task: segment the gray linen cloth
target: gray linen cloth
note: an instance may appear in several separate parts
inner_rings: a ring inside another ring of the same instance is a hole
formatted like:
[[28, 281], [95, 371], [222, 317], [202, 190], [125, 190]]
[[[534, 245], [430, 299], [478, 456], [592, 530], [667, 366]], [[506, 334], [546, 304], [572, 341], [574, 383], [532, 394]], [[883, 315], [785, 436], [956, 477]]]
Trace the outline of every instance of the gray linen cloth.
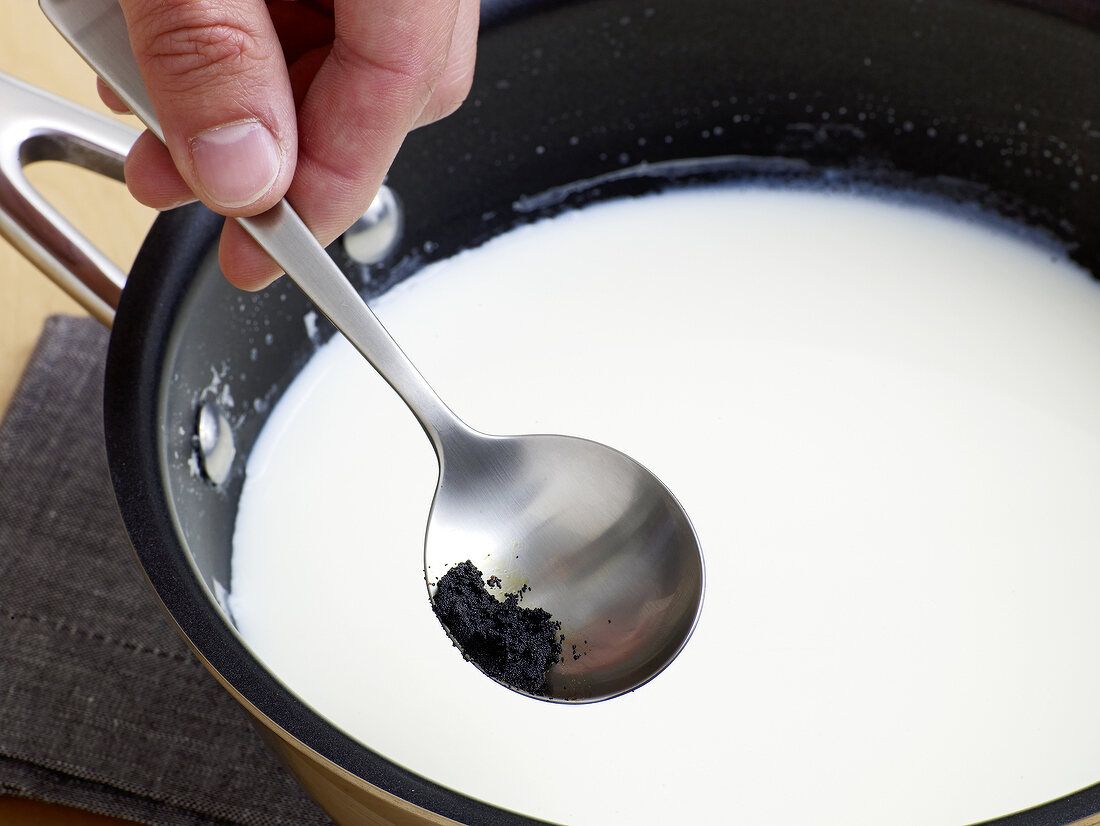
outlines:
[[331, 824], [264, 746], [243, 711], [193, 657], [145, 581], [124, 532], [110, 490], [103, 443], [101, 402], [107, 331], [91, 319], [53, 317], [48, 322], [0, 428], [0, 793], [40, 799], [152, 824], [190, 826], [201, 824]]

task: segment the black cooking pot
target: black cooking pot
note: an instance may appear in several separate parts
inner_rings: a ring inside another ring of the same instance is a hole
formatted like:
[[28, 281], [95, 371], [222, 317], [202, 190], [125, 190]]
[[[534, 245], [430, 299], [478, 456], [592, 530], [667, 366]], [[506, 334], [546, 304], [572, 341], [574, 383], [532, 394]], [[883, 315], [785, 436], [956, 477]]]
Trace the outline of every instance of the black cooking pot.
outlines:
[[[950, 200], [964, 210], [992, 212], [1063, 245], [1084, 268], [1100, 275], [1100, 5], [1092, 2], [1016, 3], [991, 0], [715, 0], [592, 1], [487, 4], [474, 89], [457, 115], [410, 135], [387, 181], [403, 206], [404, 228], [399, 243], [381, 263], [358, 265], [338, 241], [330, 251], [367, 295], [378, 294], [424, 266], [533, 220], [597, 200], [713, 181], [777, 181], [812, 187], [886, 189]], [[230, 288], [217, 269], [215, 245], [222, 219], [197, 205], [161, 215], [150, 232], [123, 292], [110, 345], [105, 390], [105, 429], [112, 479], [127, 530], [154, 588], [203, 661], [258, 721], [260, 729], [309, 791], [341, 822], [516, 824], [534, 821], [458, 794], [401, 768], [352, 739], [308, 708], [254, 658], [234, 631], [223, 595], [230, 582], [231, 541], [246, 456], [281, 392], [331, 330], [302, 324], [310, 306], [288, 278], [255, 295]], [[232, 434], [235, 456], [218, 484], [195, 471], [199, 411], [221, 413]], [[1100, 810], [1100, 785], [1000, 821], [1006, 824], [1063, 824]], [[236, 406], [223, 404], [211, 371], [231, 386]]]

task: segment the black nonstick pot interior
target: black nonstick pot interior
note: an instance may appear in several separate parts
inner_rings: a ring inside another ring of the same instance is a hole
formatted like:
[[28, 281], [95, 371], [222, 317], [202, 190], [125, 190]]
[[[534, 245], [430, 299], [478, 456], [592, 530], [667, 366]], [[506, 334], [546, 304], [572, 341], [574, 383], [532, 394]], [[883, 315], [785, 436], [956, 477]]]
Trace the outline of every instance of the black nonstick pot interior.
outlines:
[[[1000, 215], [1064, 246], [1085, 269], [1100, 275], [1100, 38], [1097, 3], [1013, 3], [994, 0], [850, 0], [846, 2], [730, 0], [607, 0], [603, 2], [502, 3], [486, 9], [474, 90], [458, 114], [409, 136], [388, 181], [405, 209], [401, 244], [384, 262], [367, 267], [353, 263], [337, 242], [331, 252], [366, 295], [377, 294], [429, 263], [538, 218], [601, 199], [711, 181], [780, 181], [804, 186], [901, 190]], [[239, 293], [223, 282], [213, 250], [221, 220], [198, 206], [162, 215], [151, 232], [124, 292], [112, 337], [105, 394], [106, 438], [113, 482], [126, 526], [150, 580], [173, 617], [212, 669], [258, 712], [339, 766], [418, 806], [462, 822], [484, 824], [532, 822], [444, 789], [383, 759], [313, 714], [256, 661], [232, 630], [222, 594], [229, 586], [231, 538], [245, 459], [269, 409], [330, 329], [305, 323], [312, 309], [287, 278], [258, 294]], [[231, 424], [236, 453], [228, 479], [217, 485], [205, 478], [195, 457], [196, 419], [203, 403], [215, 404]], [[1001, 821], [1005, 824], [1064, 823], [1100, 811], [1100, 785]], [[666, 289], [676, 290], [676, 272], [668, 272]]]

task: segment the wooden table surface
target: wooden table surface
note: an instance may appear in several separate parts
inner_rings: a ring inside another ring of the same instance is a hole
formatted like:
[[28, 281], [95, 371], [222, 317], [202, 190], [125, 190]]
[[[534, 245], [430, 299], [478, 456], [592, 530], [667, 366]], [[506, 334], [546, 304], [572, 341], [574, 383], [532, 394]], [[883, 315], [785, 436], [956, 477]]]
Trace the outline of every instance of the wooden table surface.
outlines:
[[[128, 270], [155, 213], [135, 203], [121, 184], [61, 163], [42, 163], [27, 169], [27, 177], [64, 215], [124, 270]], [[4, 0], [0, 5], [0, 71], [102, 112], [106, 111], [99, 101], [92, 72], [69, 48], [43, 17], [35, 0]], [[0, 411], [7, 406], [47, 316], [56, 313], [87, 315], [78, 305], [4, 241], [0, 240], [0, 379]], [[15, 826], [112, 826], [126, 822], [94, 815], [74, 809], [0, 796], [0, 825]]]

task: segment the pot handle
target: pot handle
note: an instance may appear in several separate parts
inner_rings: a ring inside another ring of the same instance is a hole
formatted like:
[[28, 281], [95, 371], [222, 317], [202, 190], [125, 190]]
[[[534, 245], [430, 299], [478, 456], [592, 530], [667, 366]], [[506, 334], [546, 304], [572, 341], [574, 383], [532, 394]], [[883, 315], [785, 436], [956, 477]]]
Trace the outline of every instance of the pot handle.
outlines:
[[0, 72], [0, 234], [102, 323], [110, 328], [127, 275], [90, 242], [28, 183], [22, 168], [36, 161], [50, 160], [68, 162], [122, 182], [123, 162], [140, 131], [134, 128], [25, 83]]

